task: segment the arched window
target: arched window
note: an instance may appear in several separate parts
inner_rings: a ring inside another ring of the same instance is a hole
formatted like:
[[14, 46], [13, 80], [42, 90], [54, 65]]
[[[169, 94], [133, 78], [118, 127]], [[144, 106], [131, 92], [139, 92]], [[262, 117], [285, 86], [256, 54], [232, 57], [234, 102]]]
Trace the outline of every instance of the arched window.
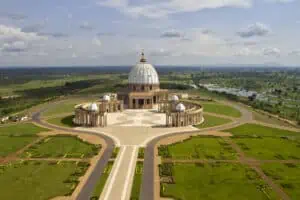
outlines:
[[145, 86], [143, 84], [142, 89], [143, 92], [145, 90]]

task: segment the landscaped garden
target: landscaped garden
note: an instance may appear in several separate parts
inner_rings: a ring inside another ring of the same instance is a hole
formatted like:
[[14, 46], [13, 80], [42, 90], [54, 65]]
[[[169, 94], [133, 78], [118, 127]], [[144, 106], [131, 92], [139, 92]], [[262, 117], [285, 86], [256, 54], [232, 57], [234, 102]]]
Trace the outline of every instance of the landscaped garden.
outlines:
[[270, 137], [259, 137], [255, 138], [247, 137], [235, 137], [237, 138], [233, 138], [233, 139], [240, 147], [245, 153], [247, 157], [250, 157], [263, 160], [272, 160], [277, 159], [281, 160], [296, 159], [300, 159], [300, 142], [298, 141], [286, 138]]
[[132, 187], [130, 200], [139, 200], [140, 192], [142, 183], [143, 169], [143, 162], [137, 162], [135, 170], [134, 178]]
[[223, 138], [219, 137], [208, 137], [198, 136], [196, 137], [192, 137], [186, 140], [170, 145], [166, 146], [164, 145], [159, 147], [159, 155], [164, 158], [181, 159], [217, 159], [221, 160], [226, 159], [237, 159], [237, 154], [227, 142]]
[[202, 128], [206, 128], [215, 126], [219, 126], [224, 124], [232, 122], [232, 120], [224, 118], [214, 116], [210, 115], [204, 114], [204, 122], [201, 124], [194, 126], [201, 129]]
[[265, 174], [273, 179], [275, 183], [279, 185], [290, 197], [291, 199], [295, 200], [300, 199], [300, 163], [296, 164], [290, 163], [286, 164], [276, 163], [267, 163], [269, 164], [264, 164], [261, 166]]
[[104, 188], [106, 182], [109, 176], [112, 169], [113, 163], [114, 162], [110, 161], [105, 168], [103, 173], [102, 173], [100, 178], [97, 183], [95, 188], [94, 189], [92, 197], [91, 196], [90, 200], [98, 200]]
[[279, 129], [265, 126], [257, 124], [243, 124], [243, 125], [230, 129], [224, 131], [232, 133], [235, 136], [262, 136], [260, 137], [267, 136], [278, 137], [287, 136], [300, 137], [300, 136], [299, 132], [295, 132], [287, 130]]
[[160, 165], [161, 187], [161, 197], [170, 197], [175, 199], [186, 200], [215, 199], [242, 200], [264, 199], [262, 200], [274, 199], [278, 199], [272, 191], [260, 178], [255, 171], [241, 164], [223, 163], [214, 163], [204, 164], [200, 163], [196, 164], [171, 164], [169, 163]]
[[42, 128], [35, 125], [31, 123], [19, 123], [21, 124], [11, 125], [0, 127], [0, 158], [8, 156], [10, 154], [14, 153], [23, 148], [27, 145], [33, 142], [38, 138], [36, 134], [44, 131], [48, 131], [48, 129]]
[[77, 137], [71, 136], [63, 135], [61, 136], [51, 136], [44, 139], [28, 148], [23, 154], [22, 156], [24, 157], [37, 158], [63, 158], [61, 157], [68, 158], [89, 158], [93, 156], [98, 154], [100, 147], [99, 145], [90, 144], [88, 143], [83, 141]]
[[33, 161], [25, 161], [21, 162], [17, 161], [10, 164], [4, 165], [0, 165], [0, 199], [11, 200], [47, 200], [58, 196], [71, 195], [74, 190], [77, 186], [79, 177], [83, 175], [86, 171], [89, 165], [88, 163], [64, 162]]

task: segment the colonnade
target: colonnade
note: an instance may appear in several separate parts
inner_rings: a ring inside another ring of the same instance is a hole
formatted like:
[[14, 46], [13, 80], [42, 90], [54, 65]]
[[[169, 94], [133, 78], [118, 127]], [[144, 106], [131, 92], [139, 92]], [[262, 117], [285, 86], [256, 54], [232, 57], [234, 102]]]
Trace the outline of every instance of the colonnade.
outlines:
[[87, 126], [96, 127], [98, 126], [103, 127], [107, 126], [107, 113], [103, 112], [98, 112], [76, 109], [75, 112], [75, 116], [73, 120], [74, 124], [82, 126]]

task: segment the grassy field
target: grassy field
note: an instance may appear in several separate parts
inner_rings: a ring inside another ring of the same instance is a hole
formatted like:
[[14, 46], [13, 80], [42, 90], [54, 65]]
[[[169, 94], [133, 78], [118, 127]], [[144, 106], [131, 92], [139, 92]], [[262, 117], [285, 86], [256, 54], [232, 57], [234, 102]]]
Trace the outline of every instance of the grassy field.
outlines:
[[204, 109], [204, 112], [208, 112], [218, 114], [224, 115], [232, 117], [237, 117], [235, 118], [241, 117], [241, 115], [240, 111], [230, 106], [217, 103], [201, 103]]
[[239, 200], [251, 200], [255, 199], [260, 200], [276, 199], [275, 195], [259, 177], [256, 172], [241, 164], [217, 163], [213, 163], [209, 164], [176, 164], [171, 166], [171, 173], [165, 173], [161, 170], [167, 167], [161, 167], [160, 172], [163, 182], [165, 181], [168, 183], [162, 183], [161, 187], [161, 196], [168, 197], [173, 197], [174, 199], [187, 200], [193, 199], [194, 200], [206, 199]]
[[279, 138], [275, 137], [275, 138], [271, 137], [255, 138], [248, 138], [244, 137], [242, 138], [233, 138], [233, 139], [241, 148], [244, 152], [245, 152], [246, 156], [252, 157], [257, 159], [268, 160], [272, 160], [277, 159], [281, 160], [294, 159], [300, 159], [299, 150], [300, 152], [300, 145], [299, 141], [289, 140], [291, 139]]
[[232, 122], [232, 120], [218, 117], [210, 115], [205, 114], [204, 117], [205, 121], [201, 124], [194, 126], [201, 129], [202, 128], [206, 128], [215, 126], [219, 126], [224, 124]]
[[29, 148], [23, 153], [22, 157], [43, 158], [59, 158], [63, 157], [70, 158], [86, 158], [91, 157], [95, 155], [99, 152], [100, 148], [98, 145], [95, 145], [84, 142], [78, 138], [73, 136], [52, 136], [46, 138], [38, 143], [37, 143]]
[[24, 147], [30, 143], [37, 139], [38, 138], [34, 136], [20, 137], [19, 137], [1, 136], [0, 137], [0, 158], [3, 157], [5, 157], [12, 153], [13, 153]]
[[261, 166], [265, 174], [270, 177], [279, 185], [283, 188], [283, 189], [293, 200], [300, 199], [300, 181], [299, 183], [300, 177], [300, 164], [289, 164], [271, 163], [273, 164], [267, 163], [269, 164], [264, 164]]
[[244, 135], [251, 136], [268, 136], [275, 137], [288, 136], [292, 136], [299, 137], [300, 135], [300, 133], [281, 129], [267, 127], [265, 126], [254, 124], [245, 124], [234, 128], [226, 130], [224, 131], [229, 132], [236, 136], [246, 136]]
[[13, 163], [5, 165], [0, 165], [0, 199], [10, 200], [47, 200], [57, 196], [70, 195], [78, 184], [78, 178], [84, 174], [88, 166], [88, 163], [83, 163], [77, 164], [74, 162], [60, 162], [59, 164], [51, 162], [39, 161], [28, 161], [20, 163]]
[[159, 146], [159, 155], [164, 158], [183, 159], [236, 159], [237, 154], [228, 143], [225, 142], [223, 138], [211, 137], [203, 137], [197, 136], [199, 137], [192, 137], [182, 142], [173, 144], [168, 146]]
[[134, 179], [132, 187], [130, 200], [139, 200], [140, 191], [142, 182], [143, 168], [143, 162], [137, 162], [136, 166], [135, 171]]
[[58, 115], [66, 113], [73, 113], [74, 111], [75, 104], [76, 105], [80, 103], [80, 101], [79, 100], [75, 101], [76, 100], [70, 101], [70, 100], [65, 102], [61, 102], [57, 104], [59, 105], [56, 105], [52, 108], [48, 110], [44, 113], [43, 112], [43, 116], [47, 117], [51, 116]]
[[30, 136], [35, 135], [40, 132], [47, 131], [48, 131], [48, 129], [42, 128], [35, 125], [31, 123], [18, 123], [20, 124], [12, 125], [11, 125], [0, 127], [0, 136]]
[[112, 168], [113, 164], [113, 163], [114, 162], [110, 161], [104, 170], [104, 171], [97, 183], [95, 188], [94, 189], [92, 197], [91, 196], [90, 200], [98, 200], [102, 192], [106, 182], [107, 178], [108, 178]]
[[74, 117], [74, 115], [68, 115], [70, 116], [66, 116], [51, 118], [47, 120], [48, 123], [53, 124], [58, 126], [62, 126], [70, 128], [76, 127], [76, 125], [72, 123], [74, 122], [72, 121]]

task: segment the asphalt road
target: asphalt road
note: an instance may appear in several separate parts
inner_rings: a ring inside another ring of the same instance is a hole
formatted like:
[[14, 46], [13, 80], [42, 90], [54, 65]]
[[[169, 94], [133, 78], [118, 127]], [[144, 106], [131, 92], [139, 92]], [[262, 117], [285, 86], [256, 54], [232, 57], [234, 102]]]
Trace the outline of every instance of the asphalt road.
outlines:
[[37, 112], [32, 115], [32, 120], [36, 123], [48, 128], [53, 129], [59, 130], [67, 132], [74, 132], [76, 133], [94, 135], [100, 137], [106, 141], [107, 147], [104, 152], [100, 159], [98, 160], [94, 169], [79, 194], [76, 200], [89, 200], [97, 183], [97, 182], [101, 176], [112, 154], [115, 144], [114, 146], [114, 141], [109, 137], [105, 135], [101, 135], [100, 133], [93, 133], [91, 132], [87, 133], [83, 131], [66, 128], [53, 125], [43, 122], [40, 118], [41, 113], [46, 111], [46, 110], [50, 108], [50, 107], [47, 108]]

